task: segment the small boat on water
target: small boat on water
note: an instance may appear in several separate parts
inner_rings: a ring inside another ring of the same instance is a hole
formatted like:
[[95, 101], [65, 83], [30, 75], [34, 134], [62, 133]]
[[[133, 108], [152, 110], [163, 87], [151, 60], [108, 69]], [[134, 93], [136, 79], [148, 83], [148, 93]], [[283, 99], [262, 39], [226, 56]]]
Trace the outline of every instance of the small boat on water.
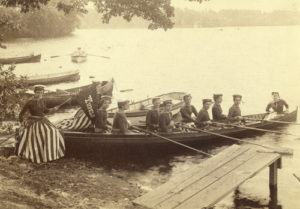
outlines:
[[[113, 145], [145, 145], [168, 144], [173, 144], [169, 142], [161, 139], [149, 134], [141, 133], [132, 133], [124, 135], [120, 135], [107, 133], [100, 133], [78, 132], [74, 131], [62, 130], [65, 140], [67, 146], [77, 145], [88, 146], [92, 146], [108, 144]], [[194, 131], [189, 132], [183, 132], [163, 133], [159, 134], [161, 135], [181, 143], [210, 143], [217, 142], [221, 140], [226, 142], [226, 139], [210, 134]], [[221, 128], [222, 127], [209, 130], [212, 132], [228, 136], [243, 137], [255, 134], [262, 133], [254, 130], [250, 130], [245, 128], [239, 127], [231, 127]], [[271, 121], [257, 121], [249, 120], [251, 121], [246, 123], [247, 127], [270, 129], [273, 129], [283, 125], [283, 124], [276, 123]], [[276, 121], [293, 122], [297, 121], [297, 114], [298, 108], [294, 112], [287, 113], [277, 118], [276, 117]], [[266, 112], [261, 114], [256, 114], [244, 116], [250, 119], [261, 120], [266, 116]]]
[[[58, 105], [61, 104], [68, 99], [71, 99], [71, 101], [67, 104], [72, 105], [78, 105], [77, 102], [76, 97], [79, 93], [80, 92], [90, 87], [93, 84], [88, 84], [90, 85], [86, 85], [74, 88], [66, 89], [62, 90], [58, 89], [56, 91], [52, 92], [46, 92], [43, 97], [47, 105], [47, 107], [51, 107], [50, 108]], [[112, 81], [108, 81], [96, 82], [98, 83], [103, 87], [105, 88], [105, 92], [109, 94], [112, 92], [113, 88], [113, 79]]]
[[86, 62], [87, 58], [87, 53], [81, 50], [81, 48], [78, 48], [77, 51], [73, 52], [71, 55], [71, 61], [75, 63], [81, 63]]
[[59, 73], [46, 74], [42, 75], [31, 76], [27, 77], [27, 80], [25, 80], [25, 83], [29, 85], [35, 85], [40, 84], [44, 85], [55, 84], [65, 82], [70, 82], [77, 81], [80, 79], [79, 70], [73, 70], [75, 71], [70, 71]]
[[31, 55], [19, 57], [4, 58], [0, 58], [0, 64], [14, 64], [25, 63], [29, 63], [40, 62], [41, 56], [41, 54], [37, 54], [39, 55]]

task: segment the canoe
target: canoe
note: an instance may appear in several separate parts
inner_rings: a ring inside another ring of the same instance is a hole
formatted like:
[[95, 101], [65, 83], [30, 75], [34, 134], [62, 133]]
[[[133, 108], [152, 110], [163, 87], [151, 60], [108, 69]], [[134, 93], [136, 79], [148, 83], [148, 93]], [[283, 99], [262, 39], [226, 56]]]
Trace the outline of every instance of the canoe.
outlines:
[[86, 62], [87, 58], [87, 55], [71, 55], [71, 61], [75, 63], [81, 63]]
[[44, 85], [55, 84], [65, 82], [72, 82], [77, 81], [80, 79], [79, 70], [73, 70], [75, 71], [70, 71], [59, 73], [45, 74], [43, 75], [29, 76], [25, 82], [26, 84], [31, 85], [35, 85], [40, 84]]
[[[70, 105], [78, 105], [76, 98], [76, 97], [79, 93], [80, 92], [90, 87], [93, 84], [88, 84], [90, 85], [86, 85], [79, 87], [61, 90], [57, 90], [56, 92], [48, 92], [44, 94], [43, 98], [44, 98], [46, 103], [49, 108], [56, 106], [63, 103], [65, 101], [70, 98], [71, 98], [71, 101], [67, 104]], [[113, 79], [112, 81], [108, 81], [96, 82], [98, 83], [105, 87], [105, 94], [111, 95], [111, 93], [113, 89]]]
[[[133, 124], [137, 124], [141, 121], [145, 121], [145, 118], [147, 113], [152, 107], [152, 98], [148, 98], [146, 99], [131, 103], [129, 106], [129, 110], [126, 111], [126, 115]], [[166, 93], [161, 95], [155, 96], [160, 98], [162, 100], [160, 101], [168, 100], [172, 100], [173, 102], [172, 111], [173, 115], [177, 113], [179, 108], [180, 108], [184, 105], [183, 96], [187, 94], [184, 92], [169, 92], [171, 93]], [[117, 108], [113, 108], [108, 110], [108, 117], [111, 118], [115, 115], [113, 114], [119, 109]]]
[[[65, 140], [67, 146], [77, 145], [84, 146], [111, 145], [153, 145], [164, 144], [168, 145], [173, 143], [161, 139], [151, 135], [140, 133], [132, 133], [124, 135], [119, 135], [107, 133], [98, 133], [78, 132], [74, 131], [62, 130]], [[201, 132], [181, 132], [165, 133], [161, 135], [182, 143], [212, 143], [218, 141], [226, 141], [226, 139], [218, 137], [214, 135], [208, 134]], [[246, 136], [248, 137], [254, 134], [261, 134], [264, 132], [260, 132], [238, 127], [230, 127], [226, 128], [221, 128], [209, 131], [224, 135], [237, 137], [241, 138]], [[283, 126], [283, 124], [276, 123], [269, 121], [265, 121], [261, 122], [251, 122], [247, 123], [247, 126], [256, 128], [273, 129], [277, 128], [279, 126]], [[279, 118], [275, 119], [277, 120], [289, 122], [295, 122], [297, 119], [297, 108], [295, 111], [285, 114]], [[247, 115], [246, 117], [253, 119], [262, 119], [266, 116], [266, 112], [261, 114]]]
[[40, 62], [41, 56], [41, 54], [37, 54], [39, 55], [33, 55], [18, 57], [4, 58], [0, 58], [0, 64], [11, 64], [15, 63], [13, 64], [24, 63], [29, 63]]

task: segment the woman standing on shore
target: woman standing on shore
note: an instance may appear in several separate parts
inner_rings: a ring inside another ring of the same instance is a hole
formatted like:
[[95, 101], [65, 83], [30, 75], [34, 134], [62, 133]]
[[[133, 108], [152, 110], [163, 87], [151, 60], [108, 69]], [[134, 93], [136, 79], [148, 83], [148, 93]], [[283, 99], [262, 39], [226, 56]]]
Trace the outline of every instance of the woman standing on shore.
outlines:
[[44, 86], [40, 85], [34, 86], [34, 98], [28, 101], [25, 105], [20, 113], [19, 118], [23, 123], [25, 114], [28, 111], [30, 115], [27, 120], [23, 130], [17, 135], [16, 154], [21, 157], [25, 158], [35, 163], [47, 162], [55, 160], [62, 158], [65, 154], [65, 145], [64, 140], [61, 134], [57, 128], [45, 117], [45, 114], [50, 113], [57, 111], [60, 107], [56, 107], [49, 109], [47, 108], [43, 99]]

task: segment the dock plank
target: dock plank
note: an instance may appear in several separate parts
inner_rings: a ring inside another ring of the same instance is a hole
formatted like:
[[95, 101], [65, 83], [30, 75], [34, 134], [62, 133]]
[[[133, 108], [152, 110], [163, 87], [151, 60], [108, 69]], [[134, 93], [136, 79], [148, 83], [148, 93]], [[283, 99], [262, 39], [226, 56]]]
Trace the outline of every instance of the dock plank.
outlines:
[[164, 201], [159, 203], [160, 204], [155, 205], [155, 208], [163, 209], [170, 208], [175, 208], [183, 202], [186, 201], [198, 193], [199, 191], [204, 190], [209, 187], [217, 181], [227, 175], [234, 170], [241, 166], [245, 163], [256, 156], [257, 152], [251, 149], [241, 155], [237, 156], [233, 161], [232, 159], [229, 163], [222, 165], [224, 166], [219, 167], [212, 173], [203, 177], [198, 178], [197, 179], [198, 175], [195, 175], [196, 181], [192, 182], [191, 184], [179, 189], [175, 192], [173, 192], [171, 197]]
[[[207, 175], [212, 172], [219, 167], [229, 162], [238, 156], [249, 150], [251, 148], [243, 147], [242, 148], [238, 145], [234, 145], [230, 147], [219, 153], [215, 156], [203, 162], [188, 170], [183, 172], [176, 176], [171, 178], [168, 182], [156, 188], [154, 192], [150, 192], [134, 200], [135, 203], [147, 206], [148, 207], [153, 207], [173, 195], [173, 193], [182, 188], [192, 183], [196, 180]], [[195, 173], [197, 175], [195, 178]]]
[[202, 190], [188, 200], [180, 204], [180, 205], [174, 208], [178, 209], [182, 209], [191, 208], [195, 209], [200, 208], [200, 209], [205, 208], [210, 208], [219, 201], [233, 191], [240, 185], [257, 174], [259, 172], [280, 158], [280, 155], [276, 154], [265, 153], [257, 155], [253, 158], [248, 161], [237, 169], [234, 170], [227, 175], [217, 181], [209, 187], [204, 190]]
[[177, 209], [194, 208], [203, 208], [212, 206], [221, 199], [228, 194], [245, 181], [255, 175], [264, 168], [281, 158], [280, 154], [272, 153], [257, 152], [257, 147], [233, 145], [211, 158], [192, 168], [173, 177], [166, 183], [160, 186], [154, 190], [134, 200], [135, 203], [151, 208], [164, 209], [179, 208]]

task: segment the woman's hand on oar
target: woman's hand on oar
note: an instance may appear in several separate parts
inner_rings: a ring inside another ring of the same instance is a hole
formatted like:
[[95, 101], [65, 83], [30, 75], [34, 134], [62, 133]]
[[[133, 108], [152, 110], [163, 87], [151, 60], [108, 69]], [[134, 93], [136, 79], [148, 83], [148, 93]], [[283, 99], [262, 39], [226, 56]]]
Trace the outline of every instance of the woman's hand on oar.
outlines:
[[205, 133], [212, 135], [218, 136], [221, 137], [232, 140], [236, 141], [250, 144], [262, 147], [266, 149], [268, 149], [280, 154], [284, 154], [291, 155], [293, 154], [293, 150], [291, 149], [284, 148], [284, 150], [278, 150], [278, 148], [275, 148], [264, 145], [259, 144], [252, 142], [248, 142], [250, 141], [243, 140], [233, 137], [220, 134], [210, 131], [200, 129], [196, 128], [189, 127], [187, 126], [181, 125], [181, 127], [188, 129]]
[[197, 152], [208, 156], [210, 157], [214, 156], [210, 154], [194, 148], [184, 144], [168, 138], [160, 135], [151, 131], [146, 130], [135, 126], [131, 126], [131, 128], [135, 129], [142, 132], [150, 134], [157, 137], [168, 141], [182, 146]]
[[92, 54], [88, 54], [89, 56], [102, 57], [100, 58], [110, 59], [110, 57], [106, 56], [96, 55]]

